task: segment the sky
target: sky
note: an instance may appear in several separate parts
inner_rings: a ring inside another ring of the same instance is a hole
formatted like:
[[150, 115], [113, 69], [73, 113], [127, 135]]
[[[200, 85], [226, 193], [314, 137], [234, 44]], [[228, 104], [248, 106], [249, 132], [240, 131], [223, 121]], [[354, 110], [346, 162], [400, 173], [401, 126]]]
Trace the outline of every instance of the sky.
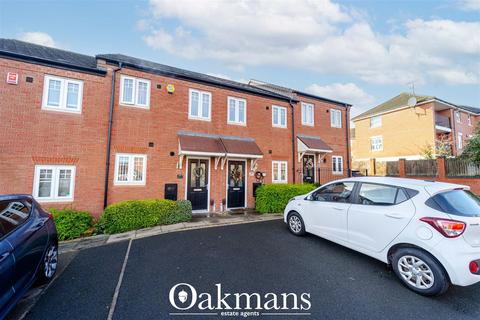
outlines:
[[353, 104], [353, 116], [404, 92], [435, 96], [453, 103], [480, 107], [480, 0], [457, 0], [391, 1], [355, 0], [345, 1], [323, 0], [158, 0], [128, 1], [55, 0], [15, 1], [0, 0], [0, 37], [18, 39], [86, 54], [120, 53], [169, 65], [243, 82], [253, 79], [261, 80]]

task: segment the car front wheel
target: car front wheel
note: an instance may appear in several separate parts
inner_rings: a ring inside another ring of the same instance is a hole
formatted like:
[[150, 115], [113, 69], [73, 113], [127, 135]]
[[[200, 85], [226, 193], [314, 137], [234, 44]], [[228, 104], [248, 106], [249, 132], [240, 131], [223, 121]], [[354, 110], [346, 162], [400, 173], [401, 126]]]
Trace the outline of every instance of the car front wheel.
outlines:
[[405, 286], [419, 294], [426, 296], [435, 296], [440, 295], [446, 292], [450, 283], [448, 278], [441, 264], [434, 259], [431, 255], [421, 250], [414, 248], [400, 248], [392, 255], [392, 266], [395, 273]]
[[290, 231], [294, 234], [298, 236], [301, 236], [306, 234], [305, 228], [303, 220], [300, 215], [296, 212], [293, 212], [289, 214], [288, 219], [288, 227]]
[[38, 284], [43, 284], [48, 282], [52, 280], [55, 275], [57, 270], [58, 260], [58, 247], [57, 243], [50, 243], [44, 255], [39, 272], [37, 280]]

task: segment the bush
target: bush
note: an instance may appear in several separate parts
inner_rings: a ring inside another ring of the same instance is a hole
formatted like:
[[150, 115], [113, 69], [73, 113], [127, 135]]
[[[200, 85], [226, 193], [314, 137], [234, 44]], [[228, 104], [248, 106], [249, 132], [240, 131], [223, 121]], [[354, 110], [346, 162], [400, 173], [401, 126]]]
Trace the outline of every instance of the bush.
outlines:
[[271, 184], [262, 186], [257, 190], [256, 205], [256, 210], [261, 213], [282, 213], [286, 206], [288, 202], [292, 197], [308, 193], [316, 188], [313, 184]]
[[93, 219], [90, 213], [85, 211], [78, 211], [71, 209], [50, 209], [49, 211], [51, 212], [54, 218], [58, 235], [58, 238], [60, 241], [78, 238], [84, 235], [89, 231], [90, 231], [93, 223]]
[[190, 201], [175, 201], [159, 199], [153, 199], [149, 200], [133, 200], [116, 203], [108, 206], [104, 211], [97, 225], [97, 232], [110, 234], [123, 232], [160, 225], [171, 224], [190, 220], [192, 208]]

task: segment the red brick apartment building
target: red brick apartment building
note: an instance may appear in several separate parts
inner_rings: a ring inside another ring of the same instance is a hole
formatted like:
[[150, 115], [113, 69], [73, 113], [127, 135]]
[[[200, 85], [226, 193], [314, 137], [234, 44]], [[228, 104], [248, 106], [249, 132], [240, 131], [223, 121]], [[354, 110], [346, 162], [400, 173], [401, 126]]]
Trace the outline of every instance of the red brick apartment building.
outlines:
[[322, 182], [347, 175], [350, 169], [349, 130], [349, 104], [257, 81], [244, 84], [118, 54], [102, 54], [94, 57], [8, 39], [0, 39], [0, 120], [0, 193], [30, 193], [47, 207], [71, 207], [89, 211], [98, 216], [107, 204], [130, 199], [156, 198], [189, 199], [195, 210], [217, 212], [237, 208], [254, 207], [254, 183], [287, 183]]

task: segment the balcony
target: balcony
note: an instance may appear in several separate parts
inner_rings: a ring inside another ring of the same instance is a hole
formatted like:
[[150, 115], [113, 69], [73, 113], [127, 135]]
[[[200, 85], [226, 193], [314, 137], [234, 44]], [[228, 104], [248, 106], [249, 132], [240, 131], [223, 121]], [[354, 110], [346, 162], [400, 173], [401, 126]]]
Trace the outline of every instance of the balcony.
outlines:
[[436, 114], [435, 117], [435, 127], [437, 132], [442, 133], [447, 133], [451, 132], [450, 118], [446, 116], [441, 116], [443, 115]]

